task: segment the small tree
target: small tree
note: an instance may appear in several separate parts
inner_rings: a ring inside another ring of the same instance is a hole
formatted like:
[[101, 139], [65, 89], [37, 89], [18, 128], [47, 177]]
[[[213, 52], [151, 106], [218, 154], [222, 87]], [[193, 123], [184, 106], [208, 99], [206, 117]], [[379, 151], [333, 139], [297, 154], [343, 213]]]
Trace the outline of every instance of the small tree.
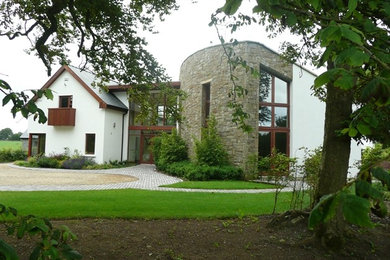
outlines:
[[157, 153], [157, 160], [156, 164], [158, 168], [163, 169], [165, 165], [175, 162], [183, 161], [188, 159], [188, 150], [187, 146], [185, 142], [177, 133], [176, 129], [173, 129], [171, 134], [162, 133], [162, 135], [160, 144], [156, 147], [159, 151], [155, 150], [154, 154]]
[[207, 127], [202, 129], [201, 136], [201, 140], [195, 140], [195, 146], [196, 162], [201, 165], [216, 166], [220, 166], [224, 165], [229, 164], [228, 155], [224, 147], [220, 137], [217, 132], [216, 123], [215, 117], [212, 116], [207, 122]]
[[304, 178], [306, 182], [309, 187], [310, 201], [310, 206], [313, 207], [315, 201], [315, 197], [314, 197], [317, 192], [318, 186], [319, 176], [321, 168], [322, 148], [323, 147], [319, 147], [312, 150], [305, 150], [305, 154], [303, 164], [303, 170]]
[[287, 186], [290, 179], [291, 172], [293, 172], [295, 168], [296, 162], [296, 158], [290, 158], [286, 155], [278, 152], [275, 148], [273, 148], [270, 156], [264, 157], [259, 160], [259, 167], [267, 177], [268, 181], [272, 182], [275, 186], [275, 192], [274, 205], [272, 214], [274, 214], [276, 210], [277, 200], [278, 202], [278, 197], [283, 188]]

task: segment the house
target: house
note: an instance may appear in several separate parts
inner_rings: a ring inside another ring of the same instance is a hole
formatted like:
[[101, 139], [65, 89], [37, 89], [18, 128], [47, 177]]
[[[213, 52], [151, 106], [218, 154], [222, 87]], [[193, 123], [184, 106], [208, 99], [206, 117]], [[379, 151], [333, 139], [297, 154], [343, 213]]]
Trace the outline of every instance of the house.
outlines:
[[[247, 96], [238, 99], [250, 116], [247, 122], [255, 131], [246, 134], [232, 122], [232, 110], [228, 107], [229, 93], [234, 86], [230, 79], [230, 69], [222, 46], [218, 45], [199, 50], [187, 58], [182, 64], [180, 74], [180, 82], [173, 82], [171, 86], [179, 88], [187, 93], [188, 97], [182, 101], [184, 121], [178, 126], [166, 117], [164, 103], [157, 105], [159, 119], [153, 125], [143, 125], [136, 122], [137, 105], [128, 103], [126, 89], [130, 86], [121, 86], [114, 82], [108, 82], [108, 93], [95, 88], [91, 85], [96, 79], [93, 74], [70, 66], [62, 66], [43, 87], [52, 89], [54, 96], [53, 100], [39, 99], [35, 103], [48, 114], [48, 122], [42, 125], [29, 118], [29, 155], [45, 152], [46, 154], [62, 153], [65, 148], [93, 158], [99, 163], [111, 160], [127, 160], [142, 163], [152, 163], [153, 159], [149, 148], [151, 138], [163, 131], [168, 132], [173, 128], [178, 127], [179, 132], [189, 145], [190, 155], [194, 155], [194, 137], [200, 139], [201, 130], [211, 113], [216, 119], [219, 133], [233, 163], [237, 165], [243, 165], [250, 154], [268, 155], [273, 147], [290, 156], [302, 157], [301, 147], [315, 148], [323, 143], [325, 104], [312, 95], [310, 90], [316, 75], [296, 64], [286, 63], [279, 54], [258, 42], [240, 42], [235, 48], [235, 53], [243, 58], [249, 65], [259, 69], [261, 75], [260, 79], [252, 76], [245, 69], [240, 68], [235, 71], [236, 83], [245, 87], [248, 91]], [[360, 148], [353, 142], [350, 163], [360, 159]]]
[[[143, 163], [152, 163], [153, 159], [149, 147], [151, 138], [161, 131], [169, 131], [175, 127], [175, 122], [170, 126], [162, 113], [159, 123], [153, 126], [145, 126], [136, 122], [137, 106], [129, 103], [126, 90], [129, 86], [120, 86], [115, 82], [107, 82], [108, 92], [92, 86], [97, 79], [92, 73], [70, 66], [64, 65], [56, 72], [42, 88], [51, 90], [53, 94], [53, 99], [39, 98], [35, 102], [46, 114], [49, 120], [44, 124], [40, 124], [30, 116], [28, 123], [29, 142], [28, 147], [28, 155], [32, 156], [43, 153], [50, 155], [63, 153], [67, 151], [72, 154], [76, 153], [93, 159], [98, 163], [102, 163], [115, 160], [121, 161], [128, 160]], [[163, 113], [165, 109], [163, 104], [157, 108]], [[177, 83], [173, 82], [172, 86], [177, 87]]]

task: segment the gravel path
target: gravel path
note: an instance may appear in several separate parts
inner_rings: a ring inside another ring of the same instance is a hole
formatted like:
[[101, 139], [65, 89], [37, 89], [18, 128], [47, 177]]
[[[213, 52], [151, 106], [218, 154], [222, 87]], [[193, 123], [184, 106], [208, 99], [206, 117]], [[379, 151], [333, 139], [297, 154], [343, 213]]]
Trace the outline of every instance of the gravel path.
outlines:
[[195, 192], [238, 193], [258, 193], [273, 192], [273, 189], [253, 190], [215, 190], [168, 188], [159, 186], [181, 182], [181, 179], [157, 172], [154, 165], [144, 164], [131, 167], [114, 169], [100, 170], [70, 170], [56, 169], [28, 168], [16, 166], [12, 164], [0, 164], [0, 191], [59, 191], [82, 190], [97, 190], [120, 189], [126, 189], [130, 188], [135, 189], [166, 191]]

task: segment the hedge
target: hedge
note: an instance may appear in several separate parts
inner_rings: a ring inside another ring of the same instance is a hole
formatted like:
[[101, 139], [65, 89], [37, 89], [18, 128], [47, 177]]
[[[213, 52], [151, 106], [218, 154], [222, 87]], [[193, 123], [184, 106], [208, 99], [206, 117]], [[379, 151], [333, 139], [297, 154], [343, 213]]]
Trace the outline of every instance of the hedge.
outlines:
[[233, 166], [211, 166], [195, 164], [188, 161], [183, 161], [179, 162], [176, 162], [169, 164], [160, 165], [159, 170], [161, 170], [168, 174], [189, 180], [201, 181], [212, 180], [238, 180], [243, 179], [243, 173], [241, 169]]

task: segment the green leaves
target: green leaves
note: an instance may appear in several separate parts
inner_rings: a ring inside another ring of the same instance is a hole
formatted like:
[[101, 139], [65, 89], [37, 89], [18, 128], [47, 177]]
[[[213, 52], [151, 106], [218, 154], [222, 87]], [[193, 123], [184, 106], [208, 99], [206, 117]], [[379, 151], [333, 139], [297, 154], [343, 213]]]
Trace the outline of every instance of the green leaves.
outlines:
[[383, 198], [383, 193], [381, 192], [377, 189], [373, 187], [372, 186], [371, 184], [364, 180], [358, 179], [355, 184], [355, 191], [357, 196], [367, 198], [372, 198], [376, 200], [379, 200]]
[[340, 52], [337, 56], [335, 60], [335, 65], [339, 65], [343, 66], [344, 64], [349, 65], [353, 67], [358, 67], [369, 61], [370, 56], [362, 50], [355, 47], [350, 47]]
[[338, 203], [338, 197], [334, 194], [328, 194], [330, 195], [323, 196], [317, 204], [313, 209], [310, 214], [308, 224], [309, 229], [313, 230], [312, 229], [321, 223], [325, 223], [331, 219], [332, 218], [333, 218], [336, 212], [336, 207]]
[[351, 189], [347, 186], [342, 190], [336, 193], [324, 196], [313, 209], [309, 217], [309, 228], [312, 229], [322, 223], [326, 223], [334, 217], [338, 210], [341, 210], [344, 218], [347, 222], [363, 227], [373, 227], [374, 225], [371, 221], [369, 215], [371, 210], [380, 217], [386, 216], [387, 208], [383, 201], [383, 193], [368, 182], [367, 179], [371, 180], [371, 174], [389, 188], [390, 186], [390, 173], [379, 166], [375, 168], [371, 169], [370, 173], [366, 171], [360, 173], [359, 178], [355, 180], [355, 194], [351, 193]]
[[318, 35], [319, 35], [319, 39], [321, 43], [321, 47], [325, 47], [329, 45], [332, 42], [339, 42], [341, 38], [341, 34], [339, 26], [334, 22], [331, 22], [328, 26], [320, 31]]
[[372, 175], [379, 180], [384, 184], [387, 185], [387, 186], [390, 191], [390, 173], [382, 168], [380, 167], [376, 167], [371, 170]]
[[369, 217], [370, 207], [370, 203], [368, 200], [355, 195], [349, 194], [341, 193], [342, 210], [344, 217], [349, 223], [357, 225], [363, 227], [372, 227], [374, 226]]
[[371, 128], [369, 125], [363, 122], [358, 122], [357, 126], [357, 130], [363, 135], [366, 136], [371, 134], [372, 133]]
[[343, 24], [339, 26], [341, 27], [340, 28], [341, 36], [345, 38], [358, 45], [362, 45], [363, 44], [361, 36], [355, 31], [358, 31], [349, 25]]
[[348, 90], [354, 87], [356, 83], [356, 78], [353, 74], [352, 72], [342, 68], [334, 68], [336, 69], [329, 70], [323, 73], [315, 79], [314, 83], [314, 87], [317, 88], [327, 84], [333, 82], [334, 86], [338, 87], [345, 90]]
[[369, 217], [370, 207], [370, 202], [366, 199], [365, 199], [353, 194], [349, 194], [348, 190], [343, 190], [333, 194], [327, 195], [323, 197], [320, 201], [313, 209], [309, 217], [309, 229], [312, 229], [322, 223], [326, 223], [332, 219], [335, 216], [338, 209], [341, 209], [343, 215], [345, 220], [352, 224], [358, 225], [364, 227], [373, 227], [373, 223], [371, 221]]
[[0, 88], [1, 88], [5, 90], [10, 90], [11, 88], [7, 82], [5, 81], [0, 79]]
[[[0, 204], [0, 214], [3, 218], [12, 215], [17, 218], [13, 219], [10, 223], [6, 224], [8, 235], [16, 234], [17, 239], [23, 239], [27, 233], [31, 236], [37, 235], [39, 239], [29, 258], [30, 259], [81, 259], [82, 257], [79, 253], [71, 248], [68, 243], [68, 242], [77, 238], [65, 225], [57, 229], [53, 227], [49, 220], [33, 216], [34, 215], [22, 216], [18, 216], [16, 209]], [[14, 249], [9, 245], [0, 239], [0, 259], [14, 260], [19, 259]]]
[[1, 259], [14, 260], [18, 260], [19, 258], [14, 248], [6, 243], [1, 239], [0, 240], [0, 255]]
[[226, 2], [224, 6], [223, 5], [222, 10], [225, 14], [229, 15], [232, 15], [236, 13], [236, 12], [240, 6], [242, 2], [242, 0], [226, 0]]
[[356, 7], [357, 7], [358, 1], [356, 0], [349, 0], [348, 3], [348, 12], [346, 13], [346, 17], [348, 17], [352, 15], [353, 11], [355, 11]]
[[362, 37], [363, 35], [360, 31], [353, 27], [347, 24], [337, 24], [336, 22], [332, 21], [331, 23], [330, 21], [329, 26], [328, 26], [323, 29], [319, 31], [318, 36], [322, 47], [326, 47], [333, 43], [337, 43], [336, 44], [340, 43], [343, 38], [346, 39], [359, 46], [363, 45]]

